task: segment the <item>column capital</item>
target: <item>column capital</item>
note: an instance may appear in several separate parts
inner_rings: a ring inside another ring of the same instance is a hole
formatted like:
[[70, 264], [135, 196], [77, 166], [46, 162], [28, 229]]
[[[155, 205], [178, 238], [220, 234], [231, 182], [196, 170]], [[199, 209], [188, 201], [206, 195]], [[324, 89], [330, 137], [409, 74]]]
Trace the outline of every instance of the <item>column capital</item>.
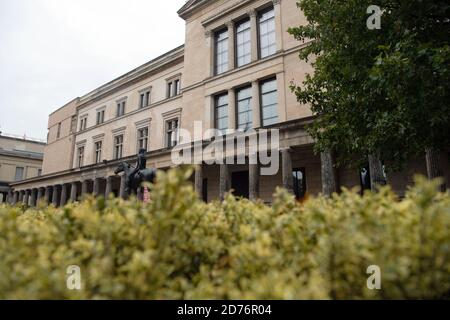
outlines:
[[256, 16], [257, 13], [255, 9], [249, 9], [251, 10], [247, 11], [247, 15], [251, 18], [257, 17]]
[[281, 3], [281, 0], [272, 0], [273, 4], [273, 5], [277, 5]]
[[205, 30], [205, 34], [204, 32], [205, 36], [205, 38], [210, 38], [212, 35], [213, 34], [211, 30]]
[[232, 29], [234, 29], [235, 25], [235, 22], [232, 20], [230, 20], [225, 23], [229, 30]]

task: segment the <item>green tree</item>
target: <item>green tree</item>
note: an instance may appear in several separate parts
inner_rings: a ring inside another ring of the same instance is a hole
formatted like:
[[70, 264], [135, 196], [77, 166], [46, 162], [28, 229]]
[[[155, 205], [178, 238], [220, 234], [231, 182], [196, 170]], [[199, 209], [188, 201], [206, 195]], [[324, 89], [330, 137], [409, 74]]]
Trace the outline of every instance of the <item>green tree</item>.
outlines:
[[[360, 165], [367, 162], [367, 156], [375, 165], [378, 159], [384, 160], [388, 169], [400, 169], [407, 160], [424, 153], [424, 149], [439, 150], [448, 147], [450, 140], [450, 123], [448, 101], [449, 66], [448, 27], [449, 5], [443, 0], [414, 1], [396, 0], [349, 0], [345, 1], [317, 0], [299, 0], [298, 5], [307, 18], [308, 24], [288, 30], [297, 40], [311, 43], [300, 52], [300, 60], [311, 60], [315, 70], [299, 87], [293, 84], [292, 88], [300, 102], [309, 104], [317, 119], [307, 130], [317, 142], [316, 151], [336, 150], [338, 163], [355, 162]], [[368, 8], [374, 4], [382, 9], [381, 29], [370, 29], [366, 24], [372, 13], [368, 13]], [[374, 178], [382, 181], [381, 170], [376, 170]]]

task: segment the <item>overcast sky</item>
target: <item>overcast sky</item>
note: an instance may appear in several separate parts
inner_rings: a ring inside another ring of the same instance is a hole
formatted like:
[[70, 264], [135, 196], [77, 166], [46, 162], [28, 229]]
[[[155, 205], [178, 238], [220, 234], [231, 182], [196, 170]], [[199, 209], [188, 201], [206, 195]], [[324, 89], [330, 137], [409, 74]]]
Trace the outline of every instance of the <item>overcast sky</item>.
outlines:
[[46, 138], [48, 117], [50, 113], [76, 97], [84, 95], [99, 86], [184, 43], [184, 22], [177, 14], [177, 10], [184, 4], [186, 0], [168, 0], [164, 1], [150, 0], [0, 0], [0, 131], [42, 139]]

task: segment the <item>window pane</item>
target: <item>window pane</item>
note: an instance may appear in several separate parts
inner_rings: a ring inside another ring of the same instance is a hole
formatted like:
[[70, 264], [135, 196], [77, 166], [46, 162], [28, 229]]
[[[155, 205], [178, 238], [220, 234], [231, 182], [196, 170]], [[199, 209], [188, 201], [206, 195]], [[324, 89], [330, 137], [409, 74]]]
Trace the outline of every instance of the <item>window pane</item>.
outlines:
[[216, 74], [219, 74], [224, 72], [228, 70], [228, 32], [229, 31], [226, 30], [216, 33], [215, 40], [215, 70]]
[[225, 95], [217, 96], [215, 100], [215, 123], [216, 129], [223, 131], [227, 129], [228, 127], [228, 96], [226, 93]]
[[270, 9], [272, 10], [261, 13], [259, 19], [259, 35], [260, 57], [263, 58], [276, 53], [276, 37], [275, 28], [274, 9]]
[[248, 20], [237, 25], [236, 30], [236, 53], [237, 59], [236, 59], [238, 67], [246, 64], [251, 62], [251, 57], [250, 53], [251, 47], [251, 36], [250, 21]]
[[266, 81], [261, 84], [261, 102], [262, 114], [263, 126], [266, 126], [274, 124], [278, 122], [277, 97], [276, 79]]

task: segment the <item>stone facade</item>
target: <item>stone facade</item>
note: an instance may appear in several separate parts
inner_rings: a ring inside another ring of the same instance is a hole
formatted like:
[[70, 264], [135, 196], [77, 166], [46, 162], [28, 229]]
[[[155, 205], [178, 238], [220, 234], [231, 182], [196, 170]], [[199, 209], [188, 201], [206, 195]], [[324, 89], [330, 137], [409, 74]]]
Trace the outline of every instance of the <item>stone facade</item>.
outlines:
[[[240, 150], [247, 161], [243, 164], [198, 165], [193, 181], [198, 193], [207, 201], [223, 198], [226, 192], [233, 190], [238, 195], [270, 202], [277, 186], [282, 186], [294, 193], [301, 199], [322, 192], [329, 193], [342, 187], [361, 187], [360, 172], [354, 169], [334, 168], [331, 154], [317, 155], [313, 153], [313, 142], [304, 127], [314, 119], [309, 108], [297, 102], [289, 87], [291, 82], [301, 83], [312, 70], [310, 65], [299, 60], [297, 52], [309, 44], [298, 42], [286, 32], [289, 27], [306, 23], [306, 19], [297, 8], [295, 0], [189, 0], [178, 13], [186, 22], [185, 44], [139, 67], [80, 98], [74, 100], [53, 113], [49, 117], [49, 143], [44, 153], [44, 176], [13, 184], [15, 193], [13, 200], [35, 204], [39, 199], [58, 206], [76, 200], [85, 193], [124, 196], [124, 177], [116, 176], [113, 171], [121, 161], [134, 162], [138, 150], [143, 147], [147, 150], [147, 166], [163, 170], [174, 166], [171, 156], [172, 142], [176, 140], [179, 127], [193, 133], [195, 122], [201, 121], [203, 130], [218, 128], [218, 96], [227, 96], [227, 105], [224, 117], [227, 129], [236, 129], [240, 123], [240, 92], [245, 87], [249, 95], [247, 115], [253, 129], [278, 129], [280, 133], [279, 169], [276, 175], [260, 176], [259, 165], [249, 164], [249, 149]], [[426, 174], [425, 159], [413, 160], [403, 173], [388, 174], [387, 180], [401, 196], [415, 173]], [[446, 179], [450, 182], [449, 155], [443, 152], [441, 161]], [[333, 188], [323, 188], [322, 176], [326, 176]], [[273, 88], [269, 99], [264, 89], [268, 82]], [[271, 123], [265, 125], [270, 112], [276, 114]], [[204, 144], [211, 143], [206, 138]]]

